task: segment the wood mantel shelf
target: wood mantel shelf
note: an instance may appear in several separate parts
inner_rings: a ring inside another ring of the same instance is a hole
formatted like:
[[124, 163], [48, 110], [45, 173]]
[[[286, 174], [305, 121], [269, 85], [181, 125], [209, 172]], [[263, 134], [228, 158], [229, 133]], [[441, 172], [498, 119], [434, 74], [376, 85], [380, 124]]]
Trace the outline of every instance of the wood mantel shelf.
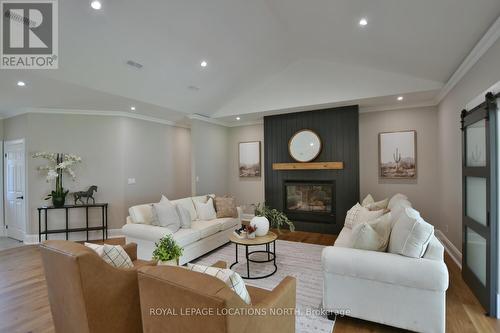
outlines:
[[309, 162], [307, 163], [273, 163], [272, 167], [274, 171], [275, 170], [342, 170], [344, 167], [343, 162]]

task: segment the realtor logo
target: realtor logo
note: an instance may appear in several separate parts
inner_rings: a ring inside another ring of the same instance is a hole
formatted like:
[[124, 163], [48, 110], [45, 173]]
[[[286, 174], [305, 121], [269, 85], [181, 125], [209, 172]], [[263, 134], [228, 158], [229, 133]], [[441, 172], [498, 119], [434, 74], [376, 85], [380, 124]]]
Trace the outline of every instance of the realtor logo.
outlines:
[[1, 47], [0, 58], [1, 56], [0, 68], [5, 69], [58, 69], [58, 43], [57, 0], [34, 0], [30, 1], [14, 0], [5, 0], [0, 2], [1, 12]]

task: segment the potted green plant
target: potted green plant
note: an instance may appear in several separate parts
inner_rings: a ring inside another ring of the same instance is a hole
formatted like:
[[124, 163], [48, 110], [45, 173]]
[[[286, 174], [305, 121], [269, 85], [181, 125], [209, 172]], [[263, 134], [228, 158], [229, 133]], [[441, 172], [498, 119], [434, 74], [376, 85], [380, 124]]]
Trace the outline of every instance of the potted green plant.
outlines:
[[289, 220], [287, 216], [282, 212], [274, 208], [272, 208], [264, 204], [259, 203], [255, 205], [254, 204], [255, 208], [254, 212], [255, 216], [262, 216], [267, 218], [271, 226], [275, 228], [280, 232], [281, 228], [286, 225], [292, 233], [295, 229], [293, 222]]
[[157, 260], [158, 265], [174, 265], [174, 266], [179, 264], [179, 259], [182, 255], [184, 249], [178, 245], [175, 241], [171, 235], [167, 235], [162, 237], [159, 242], [155, 243], [155, 249], [153, 252], [153, 259]]

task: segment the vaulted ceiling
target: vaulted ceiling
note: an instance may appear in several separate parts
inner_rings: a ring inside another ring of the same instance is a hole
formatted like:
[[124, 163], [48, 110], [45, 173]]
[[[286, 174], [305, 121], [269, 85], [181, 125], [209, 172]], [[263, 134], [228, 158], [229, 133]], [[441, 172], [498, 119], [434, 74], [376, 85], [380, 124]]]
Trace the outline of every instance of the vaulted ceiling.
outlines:
[[[0, 109], [5, 114], [13, 114], [27, 108], [43, 108], [129, 111], [130, 105], [137, 105], [136, 112], [176, 121], [188, 114], [199, 114], [215, 118], [230, 119], [237, 115], [255, 115], [366, 100], [377, 104], [376, 98], [406, 95], [405, 103], [432, 99], [500, 14], [500, 2], [496, 0], [267, 0], [154, 0], [142, 1], [120, 0], [102, 0], [102, 10], [92, 10], [87, 0], [59, 0], [59, 70], [0, 70]], [[128, 59], [144, 65], [141, 70], [125, 65]], [[14, 85], [20, 78], [28, 83], [24, 90]], [[366, 18], [369, 24], [362, 28], [358, 23], [361, 18]], [[204, 69], [199, 65], [203, 59], [209, 63]]]

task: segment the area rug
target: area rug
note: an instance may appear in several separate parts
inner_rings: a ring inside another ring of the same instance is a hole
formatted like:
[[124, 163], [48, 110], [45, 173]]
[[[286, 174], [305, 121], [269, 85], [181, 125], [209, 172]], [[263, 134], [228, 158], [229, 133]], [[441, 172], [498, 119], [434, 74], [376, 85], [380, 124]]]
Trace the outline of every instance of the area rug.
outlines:
[[[284, 277], [289, 276], [295, 277], [297, 282], [296, 299], [297, 304], [296, 333], [308, 333], [312, 332], [333, 333], [334, 322], [327, 319], [321, 308], [323, 279], [321, 269], [321, 253], [324, 246], [303, 243], [277, 240], [276, 245], [277, 257], [276, 261], [278, 269], [276, 273], [270, 277], [259, 280], [245, 280], [246, 284], [269, 290], [275, 288]], [[235, 245], [230, 243], [198, 259], [193, 262], [204, 265], [211, 265], [220, 260], [224, 261], [231, 265], [235, 260]], [[268, 274], [275, 268], [271, 263], [251, 263], [250, 268], [251, 276]], [[242, 275], [246, 275], [246, 262], [243, 246], [239, 246], [239, 263], [232, 268]], [[265, 254], [256, 253], [250, 258], [255, 259], [262, 259]], [[264, 246], [250, 247], [250, 251], [257, 250], [265, 250]]]

